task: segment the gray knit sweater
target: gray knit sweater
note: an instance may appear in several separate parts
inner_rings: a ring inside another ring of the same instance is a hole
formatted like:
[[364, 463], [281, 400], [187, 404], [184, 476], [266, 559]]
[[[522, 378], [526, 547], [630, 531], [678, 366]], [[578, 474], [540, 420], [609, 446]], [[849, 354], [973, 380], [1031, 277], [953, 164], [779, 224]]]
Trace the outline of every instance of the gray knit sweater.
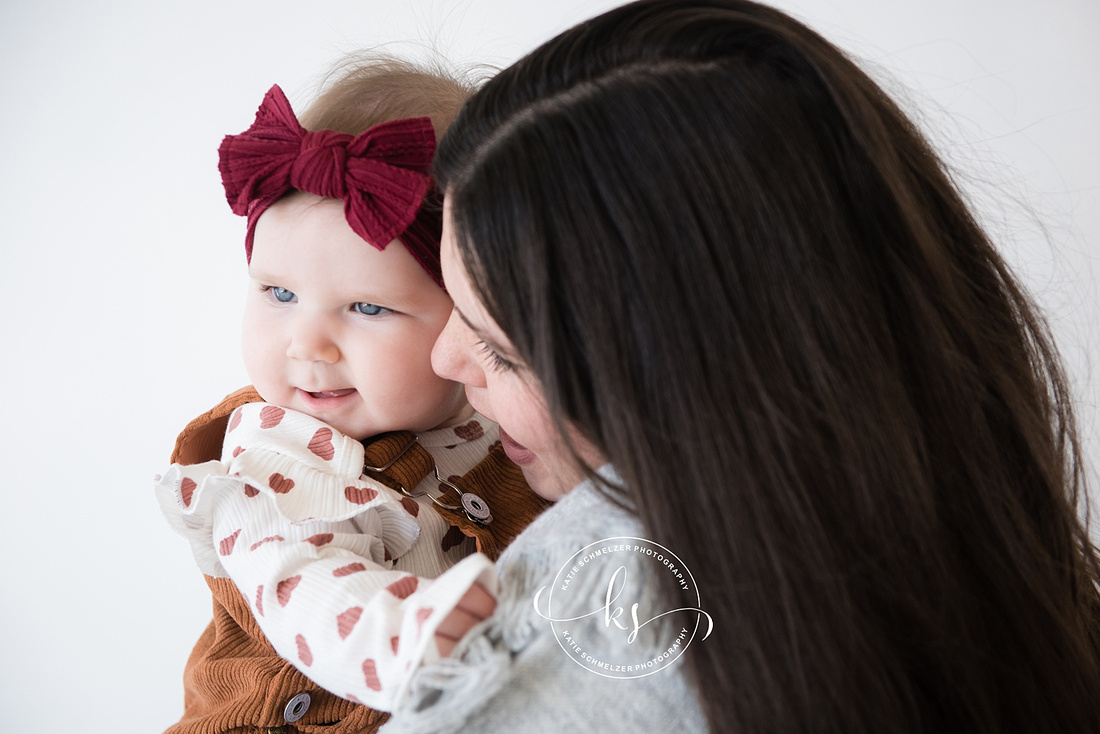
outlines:
[[[655, 595], [657, 575], [671, 564], [656, 563], [654, 553], [636, 552], [645, 534], [634, 517], [607, 500], [591, 482], [584, 482], [546, 511], [516, 538], [497, 562], [502, 591], [493, 617], [467, 635], [452, 657], [416, 673], [410, 699], [400, 704], [381, 734], [423, 734], [439, 732], [574, 732], [579, 731], [706, 732], [706, 725], [695, 691], [685, 678], [683, 660], [671, 651], [691, 655], [690, 645], [705, 645], [703, 615], [674, 612], [640, 628], [634, 640], [626, 639], [634, 628], [629, 611], [636, 601], [641, 623], [663, 611]], [[561, 619], [582, 617], [568, 622], [551, 623], [545, 616]], [[535, 598], [540, 589], [540, 610], [536, 611]], [[693, 635], [685, 638], [680, 631], [690, 628]], [[608, 538], [634, 538], [605, 542]]]

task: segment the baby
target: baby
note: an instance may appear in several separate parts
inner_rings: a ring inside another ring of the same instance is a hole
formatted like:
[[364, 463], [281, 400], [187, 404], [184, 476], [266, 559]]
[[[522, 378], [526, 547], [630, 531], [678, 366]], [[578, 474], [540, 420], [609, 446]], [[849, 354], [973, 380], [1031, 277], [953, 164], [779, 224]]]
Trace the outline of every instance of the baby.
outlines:
[[[227, 730], [237, 726], [334, 725], [325, 731], [366, 731], [382, 721], [375, 713], [346, 701], [390, 711], [416, 667], [447, 654], [456, 640], [493, 610], [497, 579], [491, 561], [431, 506], [466, 509], [472, 521], [492, 521], [484, 500], [440, 479], [462, 476], [481, 463], [499, 443], [496, 426], [469, 407], [462, 386], [433, 374], [430, 352], [453, 307], [442, 285], [439, 262], [440, 206], [428, 172], [438, 129], [446, 128], [468, 91], [459, 82], [394, 61], [354, 68], [325, 92], [299, 122], [279, 87], [271, 88], [248, 131], [225, 139], [220, 150], [220, 169], [231, 208], [248, 219], [246, 245], [250, 281], [243, 326], [243, 361], [256, 390], [236, 394], [182, 434], [173, 465], [156, 484], [157, 497], [171, 526], [187, 538], [215, 596], [215, 619], [187, 663], [185, 717], [169, 732]], [[195, 435], [225, 425], [221, 459], [192, 464]], [[344, 702], [295, 674], [265, 646], [264, 635], [276, 652]]]

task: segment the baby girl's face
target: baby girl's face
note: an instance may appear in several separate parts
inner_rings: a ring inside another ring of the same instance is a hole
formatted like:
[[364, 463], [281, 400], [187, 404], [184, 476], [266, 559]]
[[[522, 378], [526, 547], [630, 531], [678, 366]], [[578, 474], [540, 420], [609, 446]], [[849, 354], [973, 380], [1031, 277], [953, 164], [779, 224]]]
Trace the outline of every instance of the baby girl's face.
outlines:
[[272, 205], [258, 220], [249, 270], [250, 288], [246, 300], [242, 339], [245, 366], [255, 387], [265, 401], [309, 414], [358, 439], [393, 430], [425, 430], [465, 419], [471, 412], [461, 385], [437, 376], [431, 368], [431, 351], [453, 308], [450, 300], [399, 242], [392, 242], [381, 252], [361, 239], [346, 222], [342, 202], [297, 192]]

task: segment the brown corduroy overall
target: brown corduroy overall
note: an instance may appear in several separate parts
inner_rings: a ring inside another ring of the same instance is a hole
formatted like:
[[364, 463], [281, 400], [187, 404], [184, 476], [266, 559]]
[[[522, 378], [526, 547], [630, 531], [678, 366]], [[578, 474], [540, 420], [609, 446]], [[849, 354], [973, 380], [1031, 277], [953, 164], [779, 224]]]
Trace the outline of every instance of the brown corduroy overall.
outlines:
[[[213, 596], [213, 619], [196, 644], [184, 669], [184, 715], [164, 734], [357, 734], [376, 731], [389, 715], [340, 698], [317, 686], [276, 653], [255, 621], [248, 603], [229, 578], [205, 577]], [[493, 510], [493, 520], [487, 525], [479, 525], [460, 512], [435, 508], [453, 525], [476, 540], [478, 550], [495, 560], [507, 544], [549, 504], [531, 491], [518, 468], [496, 446], [488, 456], [455, 484], [482, 497]], [[212, 409], [191, 422], [178, 436], [171, 459], [172, 463], [193, 464], [219, 458], [229, 416], [239, 405], [262, 400], [250, 386], [230, 394]], [[392, 469], [399, 475], [404, 471], [410, 478], [403, 482], [413, 488], [434, 461], [419, 445]], [[367, 445], [368, 464], [383, 465], [384, 441]]]

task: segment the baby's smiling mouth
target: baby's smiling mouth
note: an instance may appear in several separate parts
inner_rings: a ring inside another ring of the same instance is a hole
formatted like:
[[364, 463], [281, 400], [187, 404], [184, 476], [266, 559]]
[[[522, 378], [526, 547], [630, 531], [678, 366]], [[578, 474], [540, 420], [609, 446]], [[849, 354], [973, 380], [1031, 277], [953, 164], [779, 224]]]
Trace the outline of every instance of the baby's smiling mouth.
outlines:
[[314, 392], [306, 391], [309, 396], [317, 399], [345, 397], [357, 391], [355, 388], [345, 388], [345, 389], [326, 391], [320, 391]]

